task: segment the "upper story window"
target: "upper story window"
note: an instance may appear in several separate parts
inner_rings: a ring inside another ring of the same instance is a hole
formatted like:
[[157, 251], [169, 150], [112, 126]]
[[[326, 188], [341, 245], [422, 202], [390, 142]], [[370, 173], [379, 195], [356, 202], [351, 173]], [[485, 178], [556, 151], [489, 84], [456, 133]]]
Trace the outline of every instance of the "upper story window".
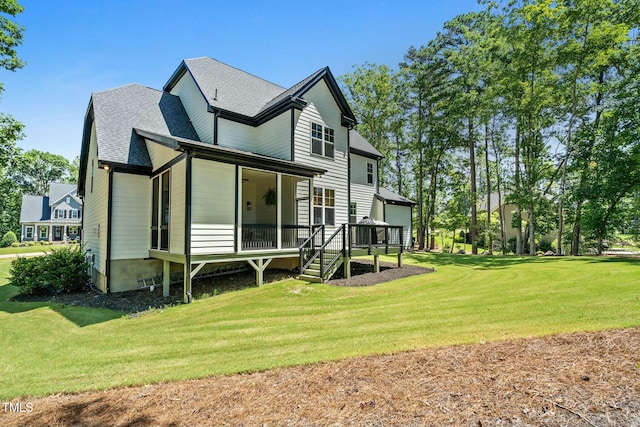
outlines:
[[312, 123], [311, 132], [312, 141], [311, 148], [312, 153], [323, 156], [333, 158], [335, 149], [335, 130], [317, 123]]
[[367, 163], [367, 183], [369, 184], [373, 184], [373, 164], [371, 163]]

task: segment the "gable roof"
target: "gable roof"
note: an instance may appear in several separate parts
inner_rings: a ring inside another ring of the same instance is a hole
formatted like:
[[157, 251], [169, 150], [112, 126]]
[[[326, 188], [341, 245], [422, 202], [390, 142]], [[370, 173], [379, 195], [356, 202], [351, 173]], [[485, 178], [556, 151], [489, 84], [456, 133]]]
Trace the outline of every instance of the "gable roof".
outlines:
[[356, 130], [352, 129], [349, 132], [349, 137], [350, 151], [351, 153], [360, 155], [378, 160], [382, 159], [384, 156], [360, 134]]
[[85, 121], [82, 146], [79, 185], [79, 193], [83, 193], [91, 131], [91, 124], [95, 123], [96, 138], [98, 142], [98, 158], [99, 162], [151, 169], [152, 164], [144, 141], [136, 135], [133, 129], [137, 127], [160, 133], [198, 140], [198, 136], [189, 119], [178, 96], [136, 84], [131, 84], [109, 90], [92, 94]]
[[[67, 195], [71, 196], [75, 198], [75, 194], [77, 190], [77, 185], [73, 184], [57, 183], [51, 183], [49, 189], [49, 202], [51, 206]], [[76, 199], [80, 204], [81, 200]]]
[[355, 124], [355, 117], [328, 67], [323, 68], [287, 89], [246, 72], [208, 57], [183, 60], [164, 87], [165, 91], [170, 92], [184, 75], [188, 72], [192, 77], [206, 102], [210, 112], [218, 112], [224, 118], [254, 126], [258, 126], [291, 107], [301, 109], [307, 104], [303, 97], [308, 90], [320, 81], [324, 80], [342, 113], [343, 125], [348, 126]]
[[27, 222], [39, 222], [48, 220], [50, 219], [49, 196], [24, 195], [22, 199], [20, 218], [20, 223]]

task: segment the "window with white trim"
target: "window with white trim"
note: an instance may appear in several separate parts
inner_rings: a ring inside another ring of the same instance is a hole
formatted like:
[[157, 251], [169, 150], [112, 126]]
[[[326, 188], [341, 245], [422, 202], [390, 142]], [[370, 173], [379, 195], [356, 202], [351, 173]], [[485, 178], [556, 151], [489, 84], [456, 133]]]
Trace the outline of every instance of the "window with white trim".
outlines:
[[373, 164], [371, 163], [367, 163], [367, 183], [369, 184], [373, 184]]
[[313, 215], [315, 224], [335, 225], [335, 190], [331, 189], [325, 189], [317, 187], [314, 187], [314, 208]]
[[26, 226], [25, 229], [25, 238], [30, 239], [34, 238], [33, 237], [33, 227], [31, 226]]
[[327, 157], [334, 158], [335, 148], [335, 130], [317, 123], [311, 123], [311, 153]]
[[349, 223], [353, 224], [357, 223], [357, 205], [355, 202], [351, 202], [350, 204], [349, 215]]
[[39, 229], [39, 235], [40, 239], [47, 239], [48, 237], [48, 227], [40, 226]]

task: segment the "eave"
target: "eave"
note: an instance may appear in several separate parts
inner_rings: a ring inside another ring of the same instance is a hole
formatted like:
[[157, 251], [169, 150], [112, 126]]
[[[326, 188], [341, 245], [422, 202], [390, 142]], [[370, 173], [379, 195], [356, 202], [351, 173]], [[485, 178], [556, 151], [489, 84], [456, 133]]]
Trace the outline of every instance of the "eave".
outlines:
[[176, 150], [191, 153], [194, 157], [209, 160], [238, 165], [248, 167], [310, 178], [316, 176], [324, 174], [328, 170], [271, 157], [201, 142], [178, 137], [163, 135], [139, 129], [133, 129], [136, 134], [148, 140], [153, 141]]

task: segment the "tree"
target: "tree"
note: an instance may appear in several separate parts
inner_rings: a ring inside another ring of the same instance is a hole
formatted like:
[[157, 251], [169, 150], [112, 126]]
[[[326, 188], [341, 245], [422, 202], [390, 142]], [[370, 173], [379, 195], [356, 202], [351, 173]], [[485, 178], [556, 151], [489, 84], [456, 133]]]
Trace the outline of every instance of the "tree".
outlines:
[[63, 156], [37, 150], [31, 150], [21, 153], [15, 158], [12, 169], [12, 177], [21, 188], [25, 194], [43, 195], [47, 193], [51, 182], [58, 182], [72, 179], [70, 173], [72, 167], [69, 161]]

